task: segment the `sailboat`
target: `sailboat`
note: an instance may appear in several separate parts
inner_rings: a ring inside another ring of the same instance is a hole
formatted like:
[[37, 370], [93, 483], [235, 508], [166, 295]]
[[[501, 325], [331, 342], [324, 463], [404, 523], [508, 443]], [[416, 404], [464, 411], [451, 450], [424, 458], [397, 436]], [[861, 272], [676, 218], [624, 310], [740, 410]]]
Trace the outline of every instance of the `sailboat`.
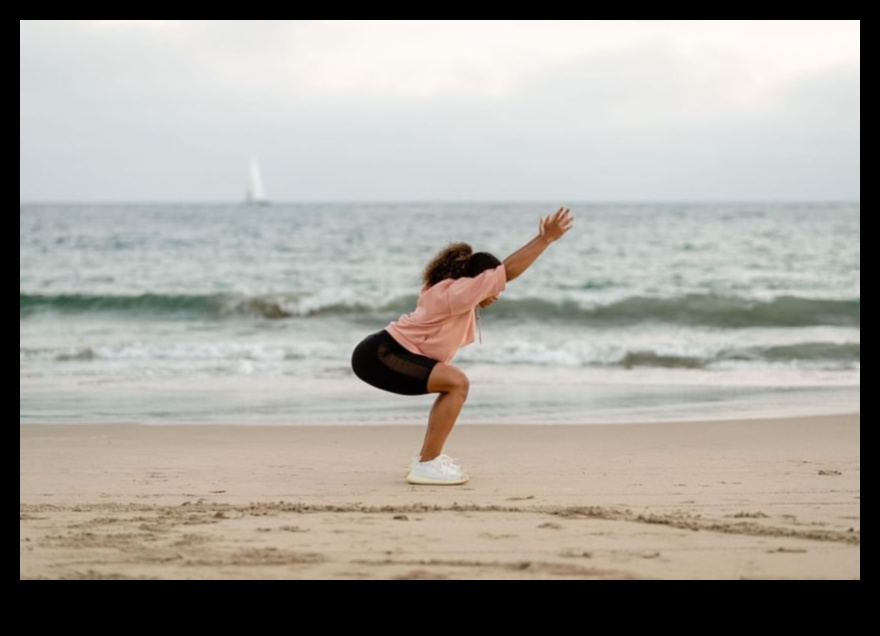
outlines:
[[251, 158], [249, 166], [248, 177], [248, 184], [246, 192], [246, 203], [250, 205], [264, 206], [269, 204], [265, 192], [260, 166], [256, 158]]

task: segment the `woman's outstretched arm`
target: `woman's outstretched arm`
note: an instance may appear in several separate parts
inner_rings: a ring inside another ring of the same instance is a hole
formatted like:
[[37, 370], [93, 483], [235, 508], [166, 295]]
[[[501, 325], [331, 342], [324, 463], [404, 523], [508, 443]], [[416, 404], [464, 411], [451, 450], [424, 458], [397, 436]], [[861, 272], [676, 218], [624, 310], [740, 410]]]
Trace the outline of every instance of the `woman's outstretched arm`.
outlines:
[[508, 282], [520, 276], [544, 251], [549, 245], [557, 240], [570, 230], [573, 224], [573, 217], [569, 208], [561, 207], [552, 215], [540, 218], [538, 235], [523, 246], [514, 252], [503, 261]]

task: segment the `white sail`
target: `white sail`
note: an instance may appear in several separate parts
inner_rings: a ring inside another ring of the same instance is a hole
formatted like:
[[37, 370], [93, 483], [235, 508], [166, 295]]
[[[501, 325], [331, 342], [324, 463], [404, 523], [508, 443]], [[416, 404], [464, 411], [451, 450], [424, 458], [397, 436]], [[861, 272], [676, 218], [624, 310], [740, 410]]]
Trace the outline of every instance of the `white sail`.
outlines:
[[266, 204], [267, 200], [259, 164], [256, 158], [251, 158], [250, 163], [248, 177], [248, 185], [246, 195], [246, 202], [253, 204]]

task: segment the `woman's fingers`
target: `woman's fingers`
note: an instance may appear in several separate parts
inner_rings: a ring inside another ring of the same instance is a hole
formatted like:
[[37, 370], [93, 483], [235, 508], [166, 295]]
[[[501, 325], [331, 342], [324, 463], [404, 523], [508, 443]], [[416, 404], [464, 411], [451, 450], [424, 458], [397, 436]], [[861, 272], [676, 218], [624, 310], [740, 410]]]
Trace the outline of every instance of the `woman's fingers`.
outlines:
[[563, 234], [570, 230], [573, 225], [573, 218], [571, 214], [571, 209], [562, 207], [558, 210], [554, 218], [555, 223], [561, 233]]
[[566, 208], [560, 208], [554, 215], [553, 219], [555, 223], [559, 225], [563, 225], [571, 221], [571, 214], [570, 209]]
[[571, 229], [573, 222], [573, 218], [571, 214], [570, 208], [560, 207], [553, 215], [542, 216], [539, 223], [539, 231], [541, 236], [548, 237], [549, 235], [551, 241], [561, 236]]

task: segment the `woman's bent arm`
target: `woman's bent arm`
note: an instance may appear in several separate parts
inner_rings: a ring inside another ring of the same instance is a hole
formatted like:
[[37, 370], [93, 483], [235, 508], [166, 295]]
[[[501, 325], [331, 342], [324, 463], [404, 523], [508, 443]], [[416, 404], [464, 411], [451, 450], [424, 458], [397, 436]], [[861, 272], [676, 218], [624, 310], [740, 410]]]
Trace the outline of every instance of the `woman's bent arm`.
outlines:
[[570, 209], [562, 207], [558, 209], [552, 216], [542, 217], [539, 226], [539, 235], [514, 252], [503, 261], [508, 282], [518, 277], [531, 266], [550, 244], [560, 238], [572, 228], [573, 220]]

